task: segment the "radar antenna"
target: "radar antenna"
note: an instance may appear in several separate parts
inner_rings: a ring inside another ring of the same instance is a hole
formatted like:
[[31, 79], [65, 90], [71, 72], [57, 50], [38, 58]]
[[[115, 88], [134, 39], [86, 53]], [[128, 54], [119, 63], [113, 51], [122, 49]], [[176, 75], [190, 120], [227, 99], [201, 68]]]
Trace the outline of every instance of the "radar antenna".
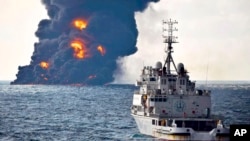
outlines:
[[[171, 70], [170, 68], [172, 62], [175, 69], [176, 73], [177, 71], [177, 69], [171, 54], [173, 51], [172, 43], [179, 43], [176, 41], [178, 38], [177, 36], [173, 36], [173, 32], [176, 31], [178, 31], [178, 29], [173, 27], [174, 24], [178, 24], [179, 23], [175, 20], [176, 21], [172, 21], [171, 19], [167, 21], [164, 21], [163, 19], [163, 35], [165, 32], [169, 33], [167, 34], [169, 35], [164, 35], [163, 36], [164, 40], [164, 43], [168, 45], [165, 50], [166, 54], [167, 52], [167, 56], [163, 67], [166, 71], [167, 74], [171, 74]], [[167, 23], [168, 27], [166, 29], [165, 27]]]

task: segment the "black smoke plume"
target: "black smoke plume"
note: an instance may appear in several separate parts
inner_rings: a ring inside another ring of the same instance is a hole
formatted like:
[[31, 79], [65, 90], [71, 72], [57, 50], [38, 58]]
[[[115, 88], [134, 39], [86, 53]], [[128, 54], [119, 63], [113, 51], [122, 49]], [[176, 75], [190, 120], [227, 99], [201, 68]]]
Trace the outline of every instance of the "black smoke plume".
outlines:
[[[160, 0], [42, 0], [42, 3], [45, 5], [49, 19], [41, 20], [35, 33], [39, 40], [39, 42], [34, 44], [34, 51], [29, 65], [25, 66], [19, 66], [16, 80], [10, 83], [13, 84], [104, 84], [114, 81], [113, 74], [117, 67], [116, 60], [120, 57], [131, 55], [137, 51], [136, 44], [138, 33], [136, 26], [135, 16], [135, 12], [144, 10], [150, 2], [157, 2]], [[72, 41], [80, 41], [86, 47], [87, 51], [82, 59], [76, 58], [75, 52], [71, 45]], [[84, 29], [80, 30], [73, 26], [73, 21], [77, 19], [82, 19], [86, 21], [87, 25]], [[100, 44], [105, 50], [105, 54], [100, 53], [97, 48]], [[43, 67], [41, 62], [46, 62]]]

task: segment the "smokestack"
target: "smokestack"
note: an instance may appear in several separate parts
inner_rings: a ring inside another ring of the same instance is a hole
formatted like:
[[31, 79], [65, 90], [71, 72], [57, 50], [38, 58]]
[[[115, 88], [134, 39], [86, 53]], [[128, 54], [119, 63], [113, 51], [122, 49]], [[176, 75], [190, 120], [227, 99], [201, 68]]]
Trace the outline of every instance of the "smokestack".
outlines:
[[149, 2], [157, 2], [160, 0], [42, 0], [42, 3], [45, 5], [49, 19], [41, 20], [35, 33], [39, 40], [39, 42], [34, 44], [34, 51], [29, 65], [25, 66], [19, 66], [16, 80], [10, 83], [13, 84], [104, 84], [114, 81], [113, 74], [117, 67], [116, 60], [120, 57], [131, 55], [137, 51], [136, 44], [138, 33], [136, 26], [135, 15], [135, 11], [142, 11], [148, 6]]

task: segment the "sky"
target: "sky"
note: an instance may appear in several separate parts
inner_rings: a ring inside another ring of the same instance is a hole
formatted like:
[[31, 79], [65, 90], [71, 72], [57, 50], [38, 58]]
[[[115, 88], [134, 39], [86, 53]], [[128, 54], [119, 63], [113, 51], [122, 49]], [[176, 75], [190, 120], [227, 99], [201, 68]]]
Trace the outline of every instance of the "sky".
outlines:
[[30, 64], [31, 59], [30, 59], [34, 49], [34, 43], [38, 41], [34, 34], [37, 29], [38, 22], [42, 19], [47, 18], [47, 14], [46, 10], [39, 0], [25, 0], [25, 2], [18, 0], [0, 0], [0, 6], [1, 4], [0, 13], [0, 67], [1, 65], [0, 74], [0, 80], [12, 80], [16, 79], [16, 75], [18, 71], [18, 66], [22, 66]]
[[173, 34], [179, 37], [178, 38], [179, 44], [173, 44], [174, 52], [172, 55], [176, 64], [182, 62], [189, 73], [190, 79], [199, 81], [208, 80], [237, 81], [239, 80], [250, 81], [250, 47], [249, 43], [250, 39], [250, 0], [166, 0], [161, 0], [161, 2], [155, 4], [151, 4], [149, 8], [143, 13], [137, 13], [136, 18], [139, 31], [139, 35], [137, 44], [138, 50], [137, 54], [122, 59], [122, 67], [124, 71], [124, 75], [120, 75], [116, 80], [118, 82], [135, 82], [135, 79], [139, 79], [140, 74], [143, 66], [153, 65], [154, 67], [157, 60], [163, 62], [166, 56], [164, 51], [165, 47], [163, 43], [162, 32], [163, 27], [162, 20], [177, 20], [178, 24], [174, 26], [179, 30]]
[[[173, 57], [176, 64], [180, 62], [184, 63], [185, 68], [187, 69], [192, 80], [250, 80], [250, 49], [249, 45], [250, 35], [250, 1], [248, 0], [170, 0], [161, 0], [160, 2], [151, 4], [145, 11], [136, 13], [137, 26], [139, 31], [137, 42], [138, 51], [133, 55], [121, 59], [117, 61], [121, 66], [123, 72], [115, 75], [115, 82], [120, 83], [134, 83], [139, 77], [143, 66], [155, 65], [156, 61], [163, 61], [166, 56], [164, 51], [165, 47], [162, 36], [162, 20], [174, 19], [178, 21], [176, 27], [179, 31], [174, 33], [178, 38], [179, 43], [173, 45], [174, 49]], [[41, 4], [40, 0], [26, 0], [25, 3], [18, 0], [0, 0], [1, 7], [0, 12], [0, 64], [1, 68], [0, 73], [0, 80], [15, 80], [18, 69], [18, 66], [28, 65], [31, 60], [30, 58], [34, 49], [34, 44], [37, 40], [34, 34], [37, 29], [37, 26], [40, 20], [47, 18], [45, 7]]]

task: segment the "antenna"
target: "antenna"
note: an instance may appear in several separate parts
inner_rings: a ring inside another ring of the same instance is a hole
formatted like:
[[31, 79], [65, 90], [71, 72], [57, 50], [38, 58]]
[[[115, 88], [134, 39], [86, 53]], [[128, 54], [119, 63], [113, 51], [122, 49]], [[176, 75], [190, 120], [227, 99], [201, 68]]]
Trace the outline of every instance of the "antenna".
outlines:
[[[163, 35], [162, 35], [164, 39], [164, 43], [168, 44], [167, 48], [165, 50], [166, 54], [167, 52], [167, 57], [164, 64], [164, 68], [166, 68], [166, 73], [169, 74], [170, 74], [170, 66], [172, 61], [174, 67], [177, 73], [177, 69], [172, 57], [171, 53], [173, 52], [172, 49], [173, 49], [172, 44], [173, 43], [178, 43], [177, 41], [178, 37], [177, 36], [173, 36], [173, 32], [176, 31], [178, 31], [178, 29], [173, 27], [175, 23], [176, 24], [177, 24], [179, 23], [175, 20], [176, 21], [172, 21], [171, 19], [167, 21], [163, 20], [162, 22], [163, 26]], [[164, 35], [165, 32], [169, 33], [166, 35]], [[168, 26], [166, 29], [166, 25]], [[167, 68], [166, 66], [167, 64]]]
[[[175, 20], [176, 21], [172, 21], [171, 19], [167, 21], [164, 21], [163, 19], [163, 38], [165, 39], [164, 42], [165, 43], [167, 43], [171, 46], [172, 43], [179, 43], [176, 41], [178, 38], [177, 36], [173, 36], [173, 32], [176, 31], [178, 31], [178, 29], [173, 27], [174, 24], [178, 24], [179, 23]], [[169, 32], [168, 33], [168, 34], [166, 37], [164, 34], [165, 31]], [[168, 27], [168, 28], [165, 27], [167, 23]]]
[[205, 84], [207, 90], [207, 81], [208, 69], [209, 63], [207, 64], [206, 73], [206, 83]]
[[207, 80], [208, 82], [207, 78], [208, 80], [208, 75], [209, 63], [209, 58], [208, 56], [208, 61], [206, 71], [206, 80], [205, 87], [207, 90]]

